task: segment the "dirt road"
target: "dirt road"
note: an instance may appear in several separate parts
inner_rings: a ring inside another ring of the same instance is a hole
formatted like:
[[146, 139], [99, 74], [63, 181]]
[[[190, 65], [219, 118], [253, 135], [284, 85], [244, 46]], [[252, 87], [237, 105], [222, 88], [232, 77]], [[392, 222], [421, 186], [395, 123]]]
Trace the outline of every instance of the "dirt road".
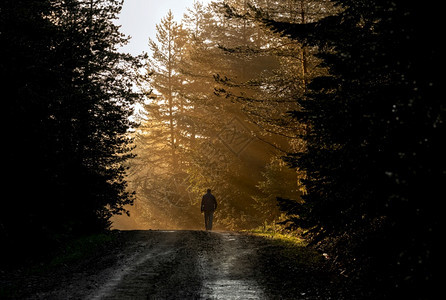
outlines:
[[94, 259], [82, 263], [68, 272], [62, 272], [53, 279], [46, 279], [45, 289], [41, 287], [43, 279], [31, 281], [35, 285], [33, 293], [28, 295], [28, 299], [354, 299], [345, 296], [345, 292], [340, 288], [336, 278], [331, 274], [300, 265], [280, 256], [279, 249], [269, 241], [259, 237], [229, 232], [179, 231], [128, 231], [120, 233], [122, 241], [121, 246], [97, 254]]
[[246, 237], [232, 233], [210, 233], [195, 231], [158, 231], [156, 232], [139, 232], [135, 247], [139, 248], [133, 256], [127, 258], [125, 263], [106, 280], [100, 284], [96, 290], [85, 298], [90, 299], [248, 299], [262, 299], [262, 291], [256, 282], [252, 257], [254, 251], [252, 245], [246, 245]]

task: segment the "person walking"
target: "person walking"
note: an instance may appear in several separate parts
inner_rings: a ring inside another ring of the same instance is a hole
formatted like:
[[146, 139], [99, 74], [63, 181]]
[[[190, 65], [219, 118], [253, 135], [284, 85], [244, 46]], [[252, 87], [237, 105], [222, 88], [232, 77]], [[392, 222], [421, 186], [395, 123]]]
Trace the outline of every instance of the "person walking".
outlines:
[[217, 207], [217, 202], [215, 196], [211, 194], [211, 190], [207, 188], [207, 193], [202, 197], [201, 206], [201, 212], [204, 213], [205, 222], [205, 226], [206, 230], [212, 230], [213, 216], [213, 214]]

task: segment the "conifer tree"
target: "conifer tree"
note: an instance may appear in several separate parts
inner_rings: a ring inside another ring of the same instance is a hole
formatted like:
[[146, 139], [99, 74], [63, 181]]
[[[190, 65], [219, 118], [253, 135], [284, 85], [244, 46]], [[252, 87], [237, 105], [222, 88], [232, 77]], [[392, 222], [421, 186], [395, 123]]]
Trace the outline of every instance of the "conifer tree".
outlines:
[[[291, 61], [289, 53], [299, 48], [295, 45], [282, 45], [290, 42], [278, 35], [272, 34], [251, 19], [227, 16], [230, 6], [216, 2], [206, 7], [197, 2], [185, 14], [182, 25], [186, 31], [181, 56], [173, 66], [174, 82], [181, 83], [171, 85], [177, 103], [182, 103], [175, 111], [175, 124], [174, 129], [176, 154], [182, 164], [165, 178], [169, 182], [169, 176], [182, 177], [179, 181], [188, 187], [189, 207], [201, 197], [201, 193], [211, 186], [217, 194], [223, 196], [217, 217], [224, 216], [224, 223], [229, 229], [235, 226], [253, 226], [264, 222], [263, 216], [270, 214], [259, 207], [275, 206], [275, 199], [265, 195], [256, 187], [260, 181], [277, 184], [277, 180], [262, 179], [261, 174], [273, 174], [269, 171], [272, 152], [276, 155], [284, 155], [278, 149], [299, 146], [293, 141], [296, 129], [283, 119], [285, 112], [295, 108], [295, 101], [286, 98], [296, 89], [285, 86], [285, 81], [290, 82], [289, 75], [301, 70], [301, 60]], [[169, 134], [168, 121], [156, 123], [153, 118], [159, 118], [161, 107], [168, 101], [153, 100], [146, 108], [148, 112], [145, 132], [141, 137], [141, 145], [165, 145]], [[159, 176], [151, 180], [153, 189], [152, 196], [169, 187]], [[155, 91], [157, 84], [165, 84], [168, 72], [164, 69], [165, 76], [157, 78], [155, 71], [151, 77]], [[151, 158], [163, 164], [167, 147]], [[248, 1], [236, 3], [242, 12], [248, 12]], [[263, 191], [279, 188], [262, 184]], [[273, 203], [256, 203], [252, 197]], [[291, 67], [295, 68], [288, 73], [280, 74]], [[154, 202], [165, 202], [165, 197]], [[297, 174], [294, 179], [297, 188]], [[165, 51], [164, 58], [169, 57]], [[146, 150], [152, 154], [157, 152]], [[285, 174], [291, 174], [282, 169]]]
[[309, 229], [315, 234], [314, 242], [321, 241], [320, 246], [334, 253], [343, 266], [358, 276], [367, 276], [374, 286], [379, 286], [380, 297], [406, 296], [425, 298], [425, 290], [431, 290], [434, 279], [432, 264], [436, 250], [434, 240], [439, 220], [435, 195], [444, 175], [443, 155], [441, 151], [441, 134], [444, 130], [444, 110], [436, 90], [438, 78], [433, 72], [426, 72], [426, 66], [434, 63], [438, 57], [438, 44], [434, 33], [438, 28], [437, 18], [423, 7], [404, 1], [393, 2], [371, 1], [365, 2], [333, 1], [344, 8], [338, 14], [307, 25], [295, 25], [284, 22], [269, 22], [277, 31], [319, 47], [322, 60], [329, 69], [330, 75], [318, 77], [312, 80], [307, 98], [298, 101], [303, 109], [292, 114], [298, 121], [309, 124], [305, 139], [308, 145], [307, 152], [290, 155], [289, 162], [304, 169], [309, 177], [305, 183], [308, 192], [303, 205], [283, 201], [284, 208], [296, 215], [291, 219], [295, 225]]
[[[280, 19], [280, 20], [298, 24], [316, 20], [333, 13], [334, 8], [325, 1], [251, 1], [248, 6], [245, 1], [232, 1], [225, 8], [225, 14], [235, 22], [243, 20], [244, 28], [252, 28], [250, 38], [252, 42], [240, 47], [225, 48], [226, 51], [248, 61], [248, 68], [252, 77], [244, 81], [234, 77], [220, 81], [224, 87], [219, 92], [234, 101], [240, 103], [242, 111], [249, 117], [249, 122], [256, 125], [256, 137], [264, 143], [271, 146], [268, 151], [273, 150], [276, 158], [281, 157], [290, 152], [303, 151], [306, 145], [301, 137], [304, 133], [306, 124], [295, 122], [287, 112], [301, 109], [296, 100], [304, 95], [309, 80], [326, 72], [324, 68], [318, 65], [318, 60], [315, 56], [315, 47], [311, 47], [300, 42], [271, 32], [255, 19], [255, 14], [262, 14]], [[276, 180], [272, 177], [271, 168], [276, 168], [275, 163], [276, 159], [274, 158], [265, 162], [265, 169], [261, 171], [265, 177], [259, 185], [266, 194], [262, 193], [254, 196], [259, 207], [274, 207], [277, 203], [266, 191], [278, 189]], [[281, 176], [293, 174], [291, 179], [296, 185], [293, 190], [305, 191], [302, 185], [302, 181], [305, 177], [305, 173], [298, 168], [295, 173], [285, 171]], [[296, 201], [300, 202], [299, 195], [294, 193]], [[284, 185], [280, 188], [286, 189], [290, 187]], [[220, 42], [225, 46], [225, 39]]]
[[127, 41], [113, 22], [120, 10], [122, 1], [85, 1], [71, 0], [67, 1], [2, 1], [2, 56], [10, 59], [3, 60], [1, 69], [8, 81], [9, 91], [7, 103], [8, 121], [15, 124], [16, 130], [8, 136], [13, 147], [8, 155], [11, 159], [6, 168], [10, 176], [8, 185], [14, 196], [7, 203], [1, 222], [3, 229], [11, 238], [25, 227], [35, 231], [34, 237], [53, 239], [57, 236], [65, 236], [109, 228], [109, 217], [114, 213], [123, 213], [125, 205], [132, 202], [132, 195], [127, 191], [124, 164], [130, 155], [131, 145], [126, 131], [132, 126], [129, 117], [132, 111], [131, 106], [139, 96], [131, 91], [132, 74], [129, 72], [138, 61], [128, 55], [117, 53], [117, 47]]
[[[184, 77], [179, 71], [183, 58], [186, 46], [186, 31], [174, 19], [173, 15], [170, 10], [157, 26], [156, 41], [149, 39], [149, 45], [151, 52], [151, 56], [146, 66], [146, 74], [142, 81], [146, 88], [146, 93], [151, 95], [146, 99], [141, 125], [136, 133], [136, 139], [138, 157], [134, 162], [132, 166], [133, 173], [132, 178], [140, 195], [137, 202], [139, 207], [139, 219], [143, 222], [148, 222], [154, 226], [187, 226], [185, 222], [190, 222], [191, 217], [187, 210], [190, 206], [189, 198], [183, 196], [187, 195], [185, 180], [187, 176], [184, 170], [185, 166], [184, 148], [191, 138], [189, 133], [191, 126], [187, 116], [188, 104], [182, 93], [184, 82]], [[156, 217], [151, 219], [155, 211]], [[145, 173], [150, 169], [150, 174]]]
[[182, 51], [185, 43], [185, 33], [181, 26], [175, 21], [172, 13], [170, 10], [157, 27], [156, 42], [150, 39], [148, 43], [153, 54], [148, 66], [149, 72], [151, 75], [151, 85], [155, 91], [153, 92], [158, 95], [152, 102], [156, 103], [160, 122], [165, 123], [168, 127], [168, 141], [170, 149], [170, 162], [172, 169], [178, 168], [179, 161], [177, 148], [179, 143], [177, 133], [177, 129], [179, 121], [179, 115], [182, 111], [184, 106], [182, 98], [178, 93], [178, 87], [181, 83], [181, 78], [178, 73], [178, 64], [180, 63]]

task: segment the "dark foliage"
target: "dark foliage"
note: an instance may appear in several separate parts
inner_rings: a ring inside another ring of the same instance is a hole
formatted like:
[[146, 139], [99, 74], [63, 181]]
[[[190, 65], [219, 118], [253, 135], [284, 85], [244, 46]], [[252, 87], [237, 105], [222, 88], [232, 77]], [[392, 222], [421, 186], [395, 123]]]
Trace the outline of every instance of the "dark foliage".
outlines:
[[[107, 229], [110, 225], [109, 220], [112, 214], [124, 212], [124, 205], [132, 203], [134, 196], [126, 191], [124, 162], [131, 156], [130, 141], [125, 134], [131, 125], [128, 118], [132, 112], [131, 105], [138, 97], [132, 92], [128, 69], [138, 61], [130, 56], [117, 53], [116, 46], [127, 41], [112, 22], [121, 8], [121, 1], [48, 1], [6, 0], [1, 2], [0, 13], [1, 58], [3, 123], [3, 182], [1, 218], [0, 222], [1, 238], [7, 241], [10, 249], [17, 245], [32, 245], [34, 251], [43, 244], [59, 241], [67, 236]], [[29, 254], [29, 246], [23, 250]]]
[[444, 129], [445, 109], [443, 97], [439, 94], [440, 82], [440, 23], [439, 8], [431, 3], [414, 3], [407, 1], [376, 1], [334, 1], [342, 10], [339, 14], [308, 24], [293, 24], [265, 20], [274, 30], [310, 45], [318, 46], [323, 65], [329, 69], [330, 75], [313, 80], [304, 99], [300, 99], [301, 110], [290, 113], [299, 121], [310, 125], [304, 137], [309, 147], [304, 153], [292, 153], [286, 158], [290, 165], [304, 170], [308, 177], [305, 182], [307, 193], [302, 204], [289, 200], [279, 199], [283, 209], [289, 213], [291, 225], [308, 229], [315, 244], [325, 251], [329, 251], [337, 264], [353, 277], [366, 278], [382, 297], [406, 294], [410, 298], [427, 298], [435, 283], [434, 266], [439, 255], [434, 241], [439, 238], [439, 221], [442, 185], [445, 181], [444, 156]]

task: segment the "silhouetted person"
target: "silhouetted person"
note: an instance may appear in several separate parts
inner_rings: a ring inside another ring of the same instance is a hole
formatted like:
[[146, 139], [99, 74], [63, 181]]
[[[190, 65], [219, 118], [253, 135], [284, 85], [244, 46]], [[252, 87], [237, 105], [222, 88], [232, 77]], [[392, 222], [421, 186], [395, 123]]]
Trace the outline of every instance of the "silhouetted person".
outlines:
[[201, 206], [201, 210], [202, 214], [204, 211], [205, 222], [205, 226], [206, 230], [212, 230], [213, 214], [217, 207], [217, 205], [216, 198], [211, 194], [211, 190], [209, 188], [206, 193], [202, 198]]

